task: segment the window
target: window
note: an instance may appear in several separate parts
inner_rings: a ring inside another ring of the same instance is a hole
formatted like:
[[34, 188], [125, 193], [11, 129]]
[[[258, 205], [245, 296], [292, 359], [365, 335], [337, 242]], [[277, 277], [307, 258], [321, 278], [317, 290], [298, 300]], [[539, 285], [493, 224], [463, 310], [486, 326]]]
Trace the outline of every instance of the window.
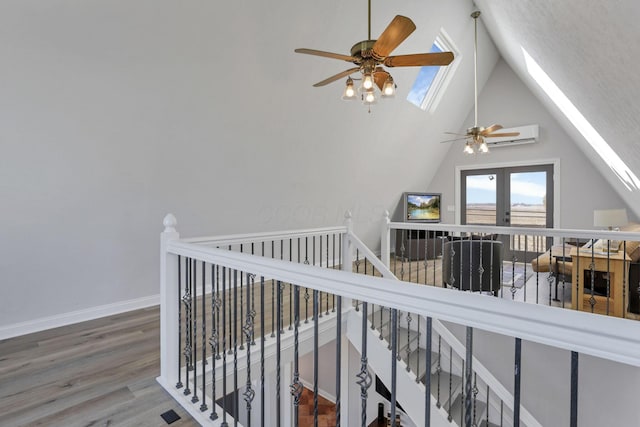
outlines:
[[421, 109], [426, 110], [432, 113], [436, 108], [459, 62], [459, 53], [442, 28], [430, 50], [433, 53], [437, 52], [450, 51], [454, 53], [454, 61], [447, 66], [426, 66], [422, 67], [407, 97], [407, 100]]

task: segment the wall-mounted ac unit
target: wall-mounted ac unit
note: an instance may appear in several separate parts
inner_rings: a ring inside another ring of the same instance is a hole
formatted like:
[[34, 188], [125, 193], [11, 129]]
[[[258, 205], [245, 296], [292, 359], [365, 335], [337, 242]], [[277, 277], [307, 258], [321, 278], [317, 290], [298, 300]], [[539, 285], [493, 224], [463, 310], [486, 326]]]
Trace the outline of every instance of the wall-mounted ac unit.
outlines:
[[510, 132], [518, 132], [521, 134], [516, 137], [499, 137], [485, 138], [487, 145], [492, 148], [511, 146], [517, 145], [534, 143], [538, 141], [539, 127], [536, 123], [535, 125], [529, 125], [498, 130], [497, 133]]

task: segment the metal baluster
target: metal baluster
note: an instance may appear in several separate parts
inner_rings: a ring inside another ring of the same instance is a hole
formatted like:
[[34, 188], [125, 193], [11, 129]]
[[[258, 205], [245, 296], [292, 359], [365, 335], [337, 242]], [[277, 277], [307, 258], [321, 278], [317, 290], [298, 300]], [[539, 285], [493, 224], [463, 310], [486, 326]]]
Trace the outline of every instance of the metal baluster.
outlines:
[[[591, 275], [590, 278], [590, 298], [589, 302], [591, 307], [591, 313], [594, 313], [594, 309], [596, 302], [594, 295], [595, 287], [595, 243], [591, 247], [591, 261], [589, 267]], [[579, 307], [581, 303], [579, 300], [576, 305]]]
[[191, 284], [191, 259], [189, 258], [185, 260], [186, 262], [186, 270], [185, 293], [182, 298], [185, 305], [185, 346], [183, 351], [185, 358], [185, 384], [184, 395], [188, 395], [192, 392], [189, 387], [189, 374], [191, 363], [192, 352], [191, 343], [192, 336], [191, 331], [191, 296], [190, 292]]
[[[359, 274], [360, 259], [359, 258], [359, 251], [356, 247], [356, 257], [355, 262], [356, 274]], [[355, 310], [358, 311], [359, 311], [359, 302], [356, 298], [356, 300], [354, 300], [355, 304]]]
[[[417, 315], [417, 341], [416, 350], [418, 354], [416, 358], [416, 382], [419, 382], [420, 380], [418, 375], [420, 371], [419, 367], [420, 365], [420, 359], [419, 355], [420, 347], [420, 323], [421, 325], [420, 319], [420, 315]], [[407, 365], [409, 363], [408, 362], [409, 358], [407, 361]]]
[[[327, 233], [326, 240], [326, 259], [327, 257], [326, 264], [326, 268], [330, 268], [329, 261], [329, 236]], [[329, 294], [326, 294], [326, 315], [329, 315]]]
[[[305, 301], [305, 324], [307, 324], [309, 320], [309, 317], [308, 312], [309, 314], [308, 306], [310, 297], [309, 292], [307, 287], [305, 287], [305, 293], [304, 297]], [[305, 258], [304, 263], [305, 265], [309, 265], [308, 254], [308, 237], [305, 237]]]
[[[357, 384], [360, 386], [361, 392], [360, 396], [361, 398], [361, 427], [366, 427], [367, 413], [367, 407], [368, 389], [372, 383], [372, 377], [368, 370], [367, 365], [368, 361], [367, 356], [367, 309], [368, 311], [367, 302], [363, 302], [362, 307], [362, 325], [361, 329], [362, 333], [361, 338], [361, 366], [360, 371], [356, 377], [358, 378]], [[393, 356], [392, 359], [396, 360]]]
[[462, 363], [462, 392], [460, 397], [462, 402], [460, 416], [460, 425], [464, 425], [466, 427], [470, 427], [470, 425], [465, 424], [465, 419], [464, 421], [465, 416], [468, 412], [466, 410], [466, 384], [467, 384], [465, 372], [465, 361], [463, 358]]
[[515, 255], [512, 258], [511, 269], [512, 267], [512, 273], [511, 278], [512, 276], [511, 283], [512, 281], [510, 291], [512, 296], [512, 300], [516, 299], [515, 298], [515, 293], [517, 292], [517, 288], [515, 286], [515, 263], [517, 259]]
[[450, 346], [449, 357], [449, 397], [448, 401], [449, 405], [448, 411], [448, 419], [451, 423], [452, 419], [451, 411], [452, 399], [452, 384], [453, 366], [452, 362], [453, 354], [452, 349]]
[[[332, 268], [335, 269], [336, 267], [336, 257], [335, 259], [336, 251], [336, 233], [332, 234], [332, 240], [333, 246], [332, 250], [333, 260], [333, 264]], [[336, 295], [332, 293], [332, 312], [336, 312]]]
[[299, 426], [299, 407], [300, 397], [302, 393], [303, 386], [299, 379], [299, 357], [298, 353], [299, 349], [299, 339], [298, 335], [299, 323], [299, 312], [300, 308], [299, 293], [299, 286], [295, 285], [294, 288], [293, 302], [294, 306], [293, 322], [294, 326], [294, 354], [293, 361], [294, 365], [293, 380], [290, 387], [290, 391], [294, 399], [293, 403], [294, 405], [294, 413], [293, 417], [294, 427]]
[[193, 259], [193, 267], [192, 274], [193, 272], [192, 283], [193, 287], [192, 298], [192, 323], [193, 321], [192, 331], [193, 339], [192, 337], [193, 353], [192, 366], [194, 371], [193, 380], [193, 395], [191, 400], [193, 404], [199, 401], [197, 394], [198, 389], [197, 384], [197, 335], [196, 337], [197, 331], [197, 260]]
[[[275, 329], [274, 331], [276, 317], [275, 316], [275, 284], [274, 280], [271, 280], [271, 333], [271, 337], [275, 337]], [[274, 259], [275, 258], [275, 254], [274, 241], [271, 241], [271, 245], [272, 259]]]
[[[240, 316], [241, 322], [244, 317], [243, 308], [244, 310], [243, 296], [244, 276], [242, 273], [240, 276]], [[240, 345], [239, 349], [244, 351], [244, 335], [241, 330], [240, 333]], [[240, 244], [240, 252], [243, 253], [243, 244]]]
[[182, 257], [178, 254], [178, 296], [177, 300], [178, 304], [178, 371], [178, 380], [176, 384], [176, 388], [179, 389], [183, 387], [181, 379], [181, 375], [182, 351], [182, 294], [181, 273]]
[[282, 309], [283, 301], [283, 294], [285, 286], [285, 284], [281, 283], [278, 287], [278, 298], [280, 298], [280, 306], [278, 318], [279, 326], [279, 330], [282, 335], [284, 332], [284, 310]]
[[[527, 270], [527, 266], [526, 259], [527, 261], [528, 243], [528, 236], [524, 236], [525, 238], [524, 258], [523, 262], [524, 270], [523, 282], [524, 298], [524, 302], [528, 301], [527, 300], [527, 289], [526, 284]], [[514, 286], [515, 284], [515, 275], [514, 277]]]
[[[404, 280], [404, 265], [405, 255], [404, 257], [405, 251], [405, 233], [409, 231], [410, 230], [402, 230], [402, 237], [400, 250], [401, 252], [400, 260], [401, 264], [400, 269], [400, 280]], [[395, 275], [395, 270], [394, 273]]]
[[[289, 287], [289, 325], [288, 329], [291, 330], [293, 329], [293, 297], [292, 286], [293, 286], [290, 282]], [[292, 239], [289, 239], [289, 261], [292, 262]]]
[[261, 349], [260, 356], [260, 364], [261, 378], [260, 382], [261, 392], [261, 419], [264, 426], [265, 414], [265, 338], [265, 309], [264, 311], [265, 299], [264, 291], [265, 283], [264, 276], [261, 276], [260, 285], [260, 312], [261, 330], [260, 345]]
[[[323, 241], [322, 236], [319, 236], [319, 266], [322, 267], [323, 243]], [[319, 310], [318, 314], [321, 319], [323, 317], [322, 308], [322, 292], [319, 291]], [[315, 252], [314, 254], [314, 261], [315, 259]], [[315, 235], [314, 238], [315, 240]]]
[[237, 337], [238, 330], [237, 326], [238, 320], [238, 315], [237, 311], [238, 305], [238, 272], [235, 268], [233, 271], [233, 306], [229, 313], [233, 316], [233, 400], [234, 406], [233, 410], [234, 418], [234, 426], [238, 426], [239, 408], [239, 393], [237, 392], [238, 388], [238, 335]]
[[[436, 405], [439, 409], [441, 407], [440, 396], [440, 382], [442, 369], [441, 360], [441, 343], [442, 341], [441, 336], [438, 336], [438, 355], [436, 368], [437, 380], [437, 388]], [[428, 371], [430, 372], [430, 365]]]
[[466, 359], [465, 364], [466, 368], [465, 375], [465, 389], [464, 413], [465, 427], [471, 427], [472, 421], [472, 374], [473, 328], [471, 327], [466, 327]]
[[314, 405], [313, 413], [314, 417], [314, 427], [318, 427], [318, 382], [319, 378], [318, 365], [319, 353], [318, 355], [319, 347], [319, 292], [315, 288], [313, 291], [313, 319], [314, 323], [313, 342], [313, 375], [314, 381], [313, 385]]
[[[408, 254], [408, 279], [407, 281], [411, 282], [411, 277], [412, 257], [412, 249], [413, 245], [412, 241], [413, 235], [412, 231], [409, 231], [408, 236], [409, 236], [408, 241], [409, 245]], [[392, 423], [394, 422], [392, 418]]]
[[[251, 345], [254, 346], [256, 345], [255, 340], [255, 318], [256, 314], [255, 307], [255, 274], [250, 277], [252, 278], [250, 286], [251, 286], [251, 311], [250, 309], [252, 323], [251, 336]], [[254, 255], [254, 242], [251, 245], [251, 254]]]
[[504, 411], [504, 403], [501, 399], [500, 404], [500, 427], [503, 427]]
[[[251, 312], [251, 293], [247, 291], [246, 323], [245, 323], [243, 330], [247, 344], [246, 349], [246, 366], [247, 376], [245, 386], [245, 391], [243, 395], [247, 411], [247, 427], [251, 427], [251, 418], [252, 402], [255, 396], [255, 393], [252, 387], [251, 378], [251, 345], [249, 344], [253, 338], [253, 318]], [[252, 283], [255, 276], [247, 273], [247, 284]]]
[[226, 286], [227, 268], [223, 266], [222, 277], [222, 323], [223, 327], [222, 329], [223, 333], [222, 340], [222, 366], [223, 364], [222, 375], [223, 386], [222, 395], [222, 418], [223, 420], [221, 425], [224, 427], [228, 427], [227, 418], [227, 398], [226, 400], [227, 392], [227, 364], [226, 360], [227, 356], [227, 330], [226, 326], [227, 320], [226, 314], [227, 306]]
[[[219, 343], [218, 330], [216, 324], [217, 313], [220, 306], [220, 302], [217, 290], [219, 285], [218, 282], [219, 277], [217, 273], [220, 270], [218, 266], [211, 265], [212, 290], [211, 303], [211, 308], [212, 312], [211, 319], [211, 326], [212, 332], [209, 341], [212, 353], [212, 370], [211, 368], [212, 376], [212, 411], [209, 419], [214, 420], [218, 419], [218, 415], [216, 409], [216, 365], [215, 360], [218, 358], [213, 355], [218, 355], [218, 347]], [[214, 285], [214, 278], [216, 278], [215, 288]], [[214, 275], [214, 269], [216, 273], [215, 276]]]
[[472, 424], [473, 427], [477, 427], [476, 419], [477, 421], [477, 396], [479, 392], [479, 390], [477, 386], [477, 376], [475, 372], [473, 374], [473, 385], [472, 389], [473, 399], [473, 415], [471, 420]]
[[200, 412], [205, 412], [208, 408], [205, 397], [206, 396], [205, 392], [206, 388], [205, 383], [205, 366], [207, 362], [206, 351], [206, 310], [206, 298], [205, 281], [206, 277], [205, 268], [205, 263], [206, 262], [202, 261], [202, 270], [201, 293], [202, 291], [201, 300], [201, 308], [202, 346], [202, 350], [201, 367], [202, 373], [201, 386], [203, 398], [200, 408]]
[[224, 325], [225, 324], [221, 325], [221, 316], [220, 309], [222, 302], [220, 296], [220, 277], [219, 279], [220, 272], [220, 268], [218, 265], [216, 268], [216, 300], [217, 308], [215, 316], [216, 328], [216, 353], [215, 360], [221, 360], [220, 351], [220, 330], [224, 331]]
[[490, 415], [489, 417], [490, 405], [490, 400], [489, 398], [490, 394], [490, 390], [488, 384], [486, 387], [486, 404], [485, 423], [487, 427], [489, 426], [489, 421]]
[[[610, 244], [611, 240], [607, 240], [607, 264], [606, 287], [606, 315], [609, 315], [610, 303], [610, 278], [611, 274], [610, 263], [610, 251], [611, 249]], [[624, 308], [626, 312], [626, 307], [624, 307]], [[627, 269], [622, 269], [625, 270]]]
[[[407, 364], [406, 371], [408, 372], [410, 371], [409, 358], [411, 351], [411, 323], [412, 319], [410, 311], [409, 313], [408, 311], [406, 316], [407, 322], [407, 345], [406, 352]], [[399, 353], [397, 357], [400, 357]]]
[[281, 341], [282, 327], [281, 322], [282, 300], [282, 294], [280, 290], [282, 285], [281, 281], [277, 280], [277, 285], [278, 290], [277, 299], [277, 323], [276, 329], [277, 333], [276, 338], [276, 425], [281, 426], [281, 350]]
[[342, 365], [341, 361], [342, 347], [342, 296], [338, 296], [337, 301], [337, 315], [336, 338], [336, 364], [335, 362], [336, 370], [336, 404], [335, 408], [336, 412], [336, 427], [340, 427], [341, 423], [341, 373]]
[[[400, 330], [401, 326], [400, 325], [400, 321], [402, 316], [402, 312], [398, 312], [397, 317], [398, 315], [398, 321], [396, 322], [396, 326], [398, 337], [400, 336]], [[398, 338], [396, 341], [397, 345], [396, 346], [396, 359], [399, 361], [401, 359], [399, 347], [400, 345], [400, 341]]]
[[520, 402], [521, 370], [521, 339], [516, 337], [515, 342], [515, 360], [514, 373], [515, 371], [514, 380], [514, 408], [513, 412], [514, 416], [513, 423], [514, 427], [518, 427], [520, 422]]
[[391, 422], [395, 427], [396, 413], [396, 402], [397, 380], [397, 360], [396, 355], [394, 352], [396, 348], [396, 344], [398, 340], [398, 334], [394, 331], [396, 330], [395, 326], [399, 324], [398, 319], [398, 309], [392, 309], [392, 321], [394, 333], [393, 333], [391, 337], [393, 351], [392, 349], [391, 368], [391, 399], [390, 403], [391, 409]]
[[426, 334], [425, 369], [425, 427], [430, 427], [431, 399], [430, 401], [431, 394], [431, 380], [432, 346], [432, 318], [427, 316], [426, 321]]
[[570, 408], [570, 427], [578, 427], [578, 380], [579, 356], [577, 352], [571, 351], [571, 385]]

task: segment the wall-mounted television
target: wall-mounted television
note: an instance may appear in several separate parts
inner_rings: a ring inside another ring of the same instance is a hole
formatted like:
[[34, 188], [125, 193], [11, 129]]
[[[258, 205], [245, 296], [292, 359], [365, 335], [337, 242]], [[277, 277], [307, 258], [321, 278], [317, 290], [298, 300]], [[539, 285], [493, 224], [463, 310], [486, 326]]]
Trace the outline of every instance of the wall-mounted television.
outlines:
[[441, 222], [441, 193], [405, 192], [403, 196], [404, 214], [404, 220], [408, 222]]

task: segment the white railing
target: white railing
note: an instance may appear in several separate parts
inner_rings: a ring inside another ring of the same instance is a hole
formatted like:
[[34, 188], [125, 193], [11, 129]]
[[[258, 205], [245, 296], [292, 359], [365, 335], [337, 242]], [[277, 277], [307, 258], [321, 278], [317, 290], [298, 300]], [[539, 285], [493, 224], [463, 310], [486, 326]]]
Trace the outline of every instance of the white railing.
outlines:
[[[422, 286], [392, 279], [354, 274], [350, 272], [259, 256], [213, 247], [252, 241], [250, 236], [180, 240], [175, 228], [176, 222], [172, 215], [165, 218], [165, 229], [161, 241], [161, 374], [158, 381], [176, 397], [174, 382], [178, 375], [181, 348], [179, 341], [180, 293], [177, 256], [183, 257], [247, 274], [343, 297], [461, 325], [630, 365], [640, 367], [640, 323], [611, 317], [596, 316], [586, 313], [532, 304], [519, 304], [507, 300], [428, 286]], [[388, 229], [398, 228], [439, 230], [451, 232], [504, 232], [508, 231], [491, 227], [468, 227], [437, 225], [396, 224], [386, 221], [383, 227], [388, 233], [383, 233], [382, 260], [390, 258]], [[636, 240], [637, 234], [560, 230], [518, 229], [518, 233], [540, 233], [557, 237], [597, 237]], [[343, 269], [351, 270], [353, 248], [363, 244], [357, 240], [345, 238], [351, 233], [349, 224], [344, 227], [337, 227], [309, 232], [323, 234], [330, 230], [342, 233], [340, 262]], [[212, 422], [184, 399], [180, 403], [202, 424]], [[202, 363], [210, 366], [206, 369], [215, 369], [216, 362], [210, 357]], [[214, 403], [202, 390], [202, 395], [210, 408]], [[268, 236], [264, 233], [260, 238], [289, 235], [285, 233], [275, 233]], [[294, 232], [295, 238], [304, 237], [304, 232]], [[350, 310], [350, 304], [345, 304], [345, 310]], [[348, 408], [343, 401], [343, 409]], [[212, 425], [220, 425], [214, 420]]]

